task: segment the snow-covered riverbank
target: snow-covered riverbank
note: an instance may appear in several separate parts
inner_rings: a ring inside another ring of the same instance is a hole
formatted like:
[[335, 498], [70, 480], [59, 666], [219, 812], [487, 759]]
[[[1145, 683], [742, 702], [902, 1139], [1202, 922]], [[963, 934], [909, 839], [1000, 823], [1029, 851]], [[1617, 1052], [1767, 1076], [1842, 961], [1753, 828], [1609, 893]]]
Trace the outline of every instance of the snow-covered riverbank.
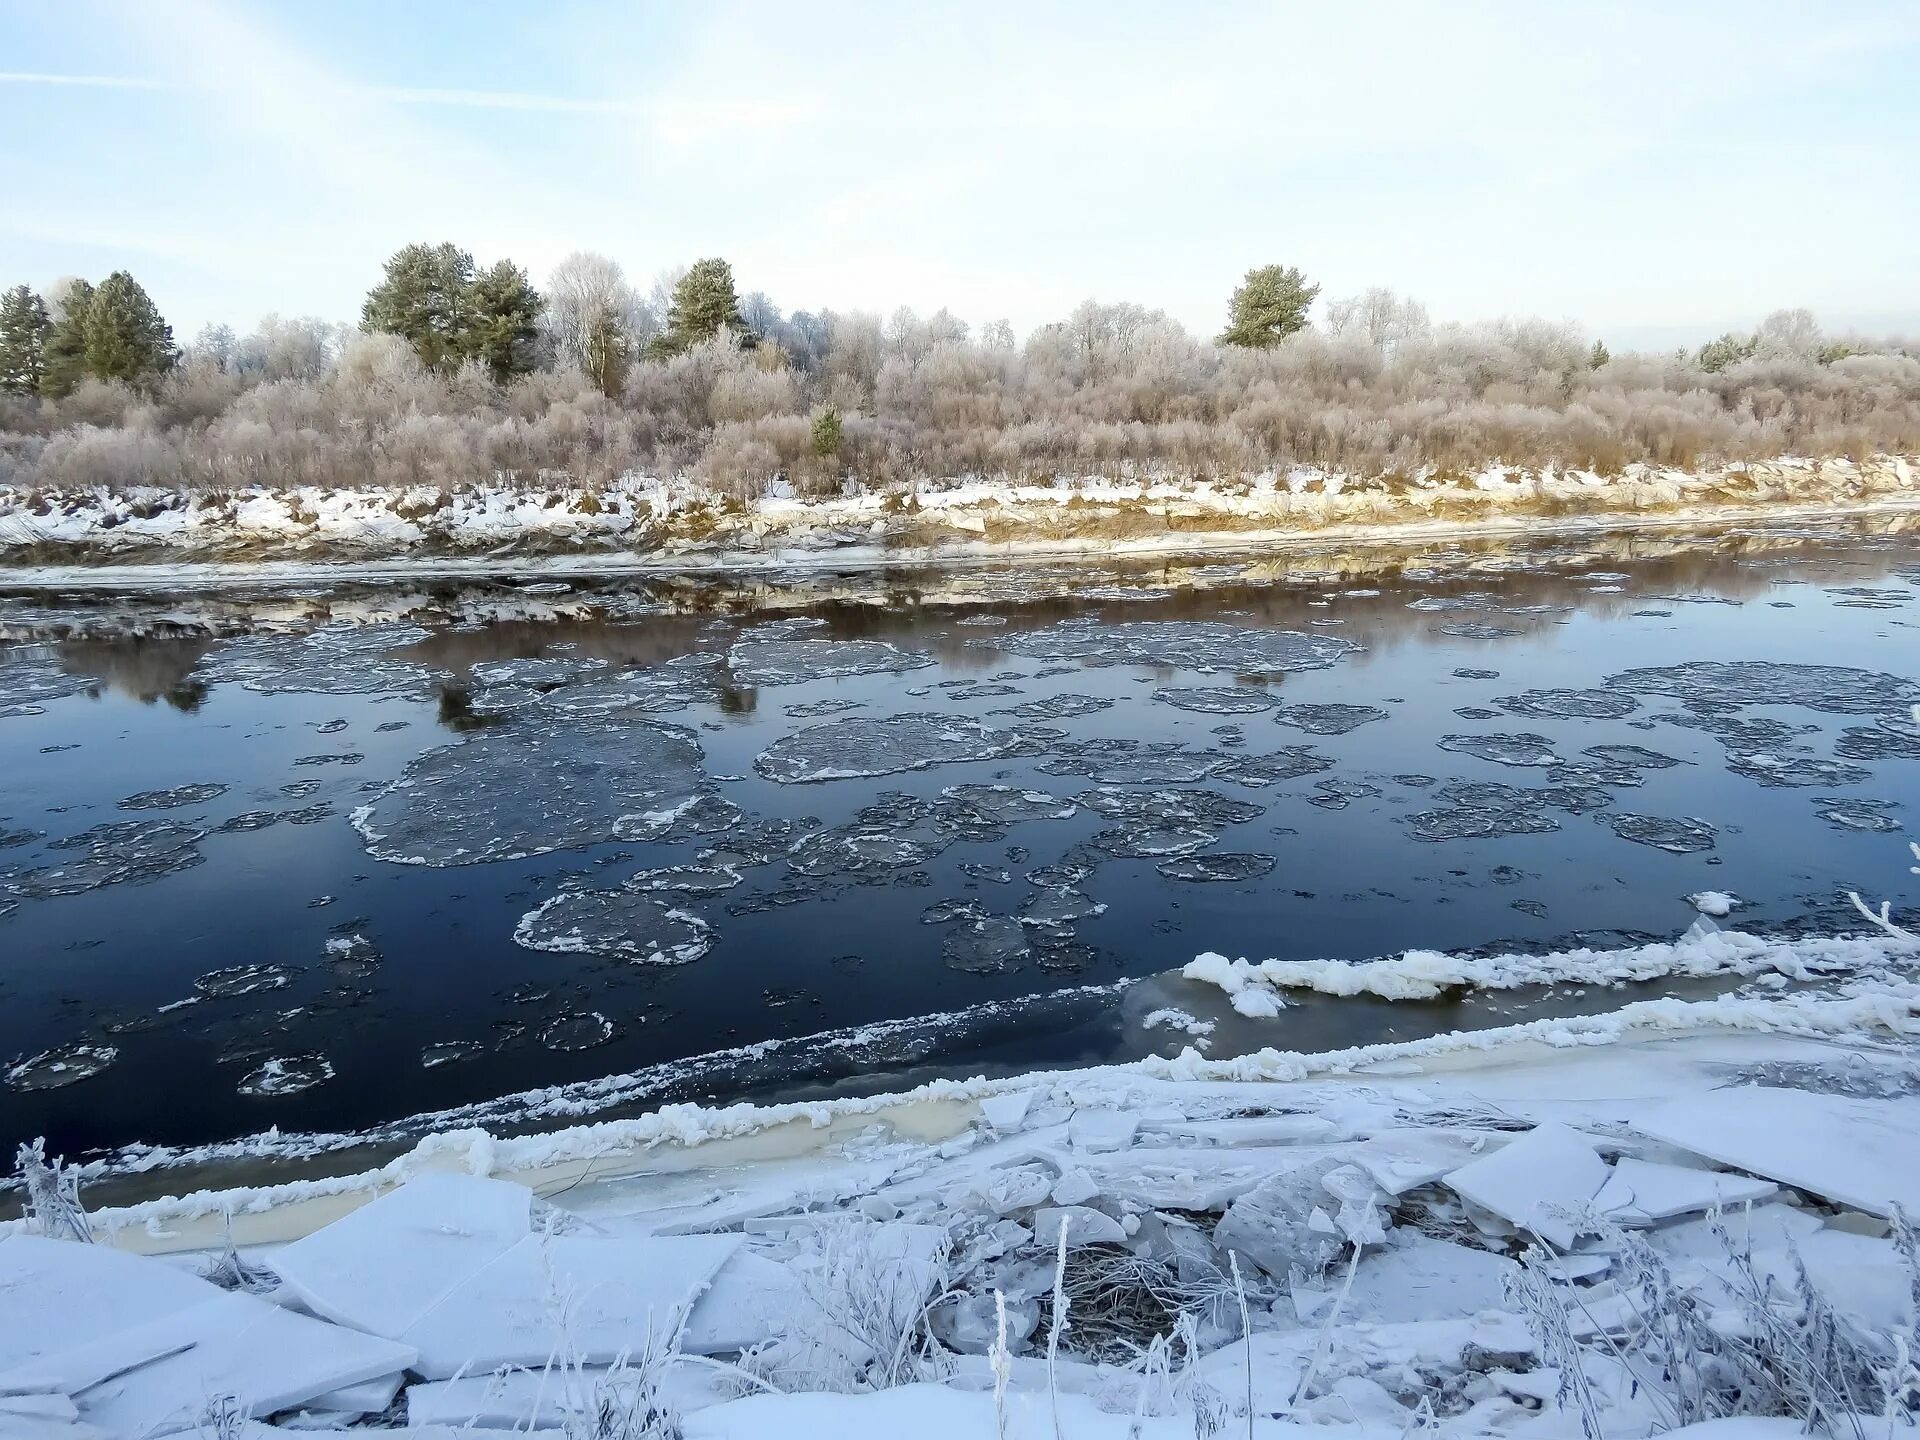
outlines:
[[[1892, 934], [1854, 942], [1724, 942], [1778, 977], [1826, 970], [1844, 953], [1851, 975], [1803, 992], [1641, 1002], [1609, 1014], [1318, 1055], [1268, 1052], [929, 1086], [905, 1095], [776, 1107], [670, 1108], [642, 1118], [507, 1140], [471, 1130], [434, 1137], [377, 1173], [153, 1202], [90, 1217], [93, 1247], [13, 1230], [0, 1240], [0, 1434], [187, 1434], [214, 1410], [276, 1423], [205, 1430], [222, 1436], [363, 1423], [565, 1429], [576, 1435], [723, 1437], [829, 1433], [1104, 1437], [1233, 1434], [1639, 1436], [1729, 1414], [1874, 1414], [1860, 1434], [1901, 1426], [1913, 1398], [1911, 1248], [1898, 1213], [1920, 1206], [1920, 1001], [1911, 944]], [[1621, 951], [1612, 970], [1637, 974], [1647, 956]], [[1576, 969], [1598, 976], [1606, 952], [1585, 952]], [[43, 1195], [42, 1218], [57, 1233], [63, 1208]]]
[[920, 564], [1025, 556], [1185, 554], [1226, 548], [1373, 538], [1392, 540], [1799, 518], [1920, 507], [1920, 462], [1898, 455], [1864, 461], [1790, 459], [1688, 471], [1634, 465], [1611, 477], [1583, 471], [1531, 472], [1494, 464], [1476, 474], [1358, 477], [1303, 470], [1236, 481], [1065, 479], [1046, 484], [968, 481], [804, 500], [778, 494], [742, 504], [685, 481], [630, 476], [605, 488], [340, 489], [296, 488], [193, 493], [153, 488], [53, 492], [0, 489], [0, 561], [19, 567], [164, 566], [195, 565], [190, 579], [269, 578], [320, 562], [335, 576], [380, 576], [397, 560], [454, 575], [528, 566], [599, 573], [745, 569], [827, 562], [837, 566]]

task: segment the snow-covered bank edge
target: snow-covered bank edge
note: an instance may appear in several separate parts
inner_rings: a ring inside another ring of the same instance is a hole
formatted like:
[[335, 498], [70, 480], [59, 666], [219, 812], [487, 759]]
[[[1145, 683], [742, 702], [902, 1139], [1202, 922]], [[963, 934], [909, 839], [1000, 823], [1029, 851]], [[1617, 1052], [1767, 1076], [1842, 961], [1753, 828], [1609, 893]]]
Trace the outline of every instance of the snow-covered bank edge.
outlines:
[[[1700, 1036], [1747, 1034], [1866, 1044], [1920, 1038], [1920, 986], [1906, 977], [1914, 947], [1900, 938], [1777, 940], [1723, 934], [1718, 942], [1741, 951], [1744, 969], [1791, 975], [1828, 971], [1843, 953], [1855, 977], [1824, 991], [1692, 1001], [1668, 998], [1637, 1001], [1602, 1015], [1542, 1019], [1515, 1025], [1320, 1052], [1266, 1050], [1209, 1060], [1193, 1049], [1125, 1064], [988, 1079], [937, 1080], [905, 1092], [772, 1105], [667, 1105], [638, 1118], [600, 1121], [523, 1136], [501, 1137], [472, 1126], [429, 1134], [404, 1156], [357, 1174], [197, 1192], [100, 1211], [96, 1225], [125, 1247], [154, 1250], [191, 1249], [211, 1244], [227, 1225], [239, 1243], [290, 1238], [417, 1174], [449, 1170], [514, 1178], [542, 1193], [633, 1174], [752, 1162], [810, 1152], [875, 1127], [933, 1145], [966, 1129], [998, 1097], [1043, 1095], [1112, 1111], [1160, 1103], [1183, 1086], [1250, 1084], [1266, 1086], [1446, 1073], [1534, 1062], [1557, 1053]], [[348, 1148], [352, 1138], [273, 1133], [185, 1153], [193, 1160], [262, 1161]], [[141, 1153], [136, 1168], [162, 1173], [183, 1156], [152, 1148]], [[1619, 974], [1638, 974], [1637, 950], [1613, 952]], [[1607, 952], [1578, 952], [1586, 972], [1604, 969]], [[1553, 971], [1555, 957], [1538, 957], [1542, 970]]]
[[1579, 471], [1532, 473], [1494, 465], [1473, 476], [1355, 477], [1303, 470], [1234, 482], [1061, 479], [1046, 485], [977, 481], [804, 500], [772, 495], [747, 504], [723, 499], [685, 481], [630, 476], [603, 490], [266, 490], [200, 495], [150, 489], [59, 494], [0, 489], [0, 571], [9, 584], [120, 588], [325, 577], [343, 580], [526, 573], [621, 575], [723, 573], [806, 568], [862, 569], [1087, 556], [1178, 556], [1337, 543], [1424, 543], [1483, 536], [1564, 535], [1631, 529], [1817, 520], [1920, 510], [1920, 459], [1884, 455], [1865, 462], [1788, 459], [1695, 472], [1635, 466], [1614, 477]]

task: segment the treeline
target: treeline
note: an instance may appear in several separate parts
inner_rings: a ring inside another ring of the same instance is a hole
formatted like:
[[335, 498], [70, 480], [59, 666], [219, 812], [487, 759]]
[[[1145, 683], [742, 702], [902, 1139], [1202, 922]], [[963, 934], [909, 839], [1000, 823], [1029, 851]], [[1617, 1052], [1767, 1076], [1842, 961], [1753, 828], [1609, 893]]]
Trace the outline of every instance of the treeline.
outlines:
[[0, 296], [0, 482], [27, 487], [468, 484], [486, 482], [598, 485], [627, 472], [695, 476], [744, 499], [782, 481], [804, 495], [858, 483], [1105, 474], [1234, 479], [1301, 464], [1369, 476], [1471, 471], [1489, 463], [1615, 471], [1636, 460], [1683, 467], [1780, 457], [1920, 453], [1920, 343], [1825, 335], [1806, 311], [1784, 311], [1693, 352], [1615, 355], [1569, 326], [1533, 320], [1434, 326], [1418, 303], [1379, 289], [1316, 309], [1320, 290], [1292, 267], [1253, 270], [1230, 298], [1220, 336], [1199, 338], [1158, 310], [1090, 301], [1019, 343], [1005, 321], [974, 328], [951, 314], [784, 312], [761, 293], [739, 294], [729, 264], [708, 258], [640, 293], [605, 256], [577, 254], [538, 287], [510, 260], [479, 268], [469, 253], [447, 244], [407, 246], [389, 260], [355, 327], [271, 316], [248, 336], [211, 326], [183, 349], [132, 276], [61, 283], [44, 299], [22, 285]]

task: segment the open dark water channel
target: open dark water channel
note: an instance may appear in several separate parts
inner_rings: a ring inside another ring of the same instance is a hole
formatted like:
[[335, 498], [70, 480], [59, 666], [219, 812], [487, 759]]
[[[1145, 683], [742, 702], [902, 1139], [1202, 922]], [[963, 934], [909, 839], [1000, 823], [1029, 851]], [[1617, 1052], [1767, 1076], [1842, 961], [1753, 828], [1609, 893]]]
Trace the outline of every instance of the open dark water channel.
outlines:
[[[1115, 989], [1215, 949], [1231, 956], [1360, 959], [1412, 948], [1547, 949], [1671, 938], [1695, 920], [1691, 892], [1734, 891], [1743, 927], [1847, 931], [1846, 889], [1911, 903], [1905, 839], [1920, 792], [1920, 541], [1879, 524], [1401, 552], [1351, 551], [1132, 567], [1057, 566], [699, 582], [515, 579], [116, 596], [0, 587], [0, 1143], [41, 1135], [68, 1155], [134, 1144], [194, 1146], [262, 1132], [367, 1132], [395, 1143], [429, 1123], [537, 1124], [656, 1105], [876, 1087], [910, 1078], [1173, 1052], [1186, 1037], [1139, 1024], [1149, 1006], [1223, 999], [1178, 981]], [[1568, 993], [1480, 1007], [1324, 1002], [1220, 1033], [1215, 1054], [1249, 1043], [1322, 1048], [1620, 1002]]]

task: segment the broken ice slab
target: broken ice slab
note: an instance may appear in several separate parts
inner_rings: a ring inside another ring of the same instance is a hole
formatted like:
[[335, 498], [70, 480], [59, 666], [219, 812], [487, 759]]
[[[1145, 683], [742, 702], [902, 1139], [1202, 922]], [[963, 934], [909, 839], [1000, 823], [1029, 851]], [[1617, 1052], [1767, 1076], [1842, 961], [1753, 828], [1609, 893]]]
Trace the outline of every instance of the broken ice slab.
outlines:
[[1034, 1211], [1032, 1223], [1035, 1242], [1050, 1251], [1057, 1251], [1064, 1230], [1067, 1247], [1071, 1249], [1094, 1244], [1124, 1244], [1128, 1234], [1120, 1223], [1103, 1212], [1085, 1205], [1073, 1204], [1041, 1207]]
[[[1396, 1230], [1386, 1246], [1368, 1248], [1362, 1255], [1339, 1313], [1343, 1321], [1405, 1323], [1505, 1309], [1505, 1287], [1519, 1273], [1516, 1263], [1505, 1256], [1431, 1237], [1418, 1231]], [[1325, 1315], [1338, 1294], [1338, 1288], [1294, 1286], [1294, 1310], [1302, 1323], [1312, 1323]]]
[[1745, 1176], [1622, 1157], [1593, 1201], [1595, 1211], [1618, 1225], [1647, 1225], [1666, 1219], [1768, 1199], [1778, 1191], [1774, 1183]]
[[1897, 1203], [1908, 1215], [1920, 1210], [1920, 1096], [1873, 1099], [1749, 1085], [1676, 1100], [1630, 1122], [1637, 1132], [1717, 1162], [1808, 1191], [1829, 1201], [1885, 1217]]
[[1029, 1089], [985, 1097], [978, 1102], [980, 1111], [987, 1123], [1000, 1133], [1011, 1133], [1020, 1129], [1034, 1101], [1035, 1093]]
[[290, 1292], [318, 1316], [374, 1334], [397, 1338], [464, 1279], [494, 1261], [531, 1232], [532, 1191], [513, 1183], [457, 1174], [423, 1174], [278, 1251], [273, 1266]]
[[1564, 1250], [1571, 1247], [1582, 1218], [1610, 1172], [1591, 1145], [1573, 1129], [1548, 1122], [1444, 1176], [1445, 1183], [1460, 1196], [1493, 1215]]
[[512, 1365], [539, 1366], [564, 1348], [584, 1364], [605, 1364], [669, 1339], [720, 1266], [742, 1243], [739, 1235], [618, 1238], [531, 1234], [453, 1286], [406, 1327], [403, 1339], [419, 1349], [418, 1372], [432, 1380]]
[[77, 1388], [164, 1353], [163, 1349], [141, 1354], [137, 1344], [107, 1369], [93, 1369], [104, 1357], [97, 1356], [77, 1368], [61, 1357], [116, 1332], [183, 1311], [220, 1296], [218, 1288], [171, 1265], [109, 1248], [48, 1239], [18, 1231], [0, 1237], [0, 1389]]
[[[413, 1368], [417, 1354], [412, 1347], [304, 1316], [244, 1293], [219, 1292], [214, 1299], [138, 1327], [139, 1335], [157, 1343], [186, 1342], [180, 1350], [81, 1391], [76, 1398], [84, 1419], [116, 1435], [158, 1436], [197, 1429], [210, 1398], [230, 1396], [243, 1413], [264, 1415], [294, 1407], [328, 1391]], [[124, 1343], [121, 1337], [111, 1337], [102, 1344]]]
[[1074, 1150], [1087, 1153], [1111, 1152], [1123, 1149], [1132, 1144], [1140, 1123], [1138, 1115], [1114, 1111], [1074, 1110], [1068, 1121], [1068, 1140]]

